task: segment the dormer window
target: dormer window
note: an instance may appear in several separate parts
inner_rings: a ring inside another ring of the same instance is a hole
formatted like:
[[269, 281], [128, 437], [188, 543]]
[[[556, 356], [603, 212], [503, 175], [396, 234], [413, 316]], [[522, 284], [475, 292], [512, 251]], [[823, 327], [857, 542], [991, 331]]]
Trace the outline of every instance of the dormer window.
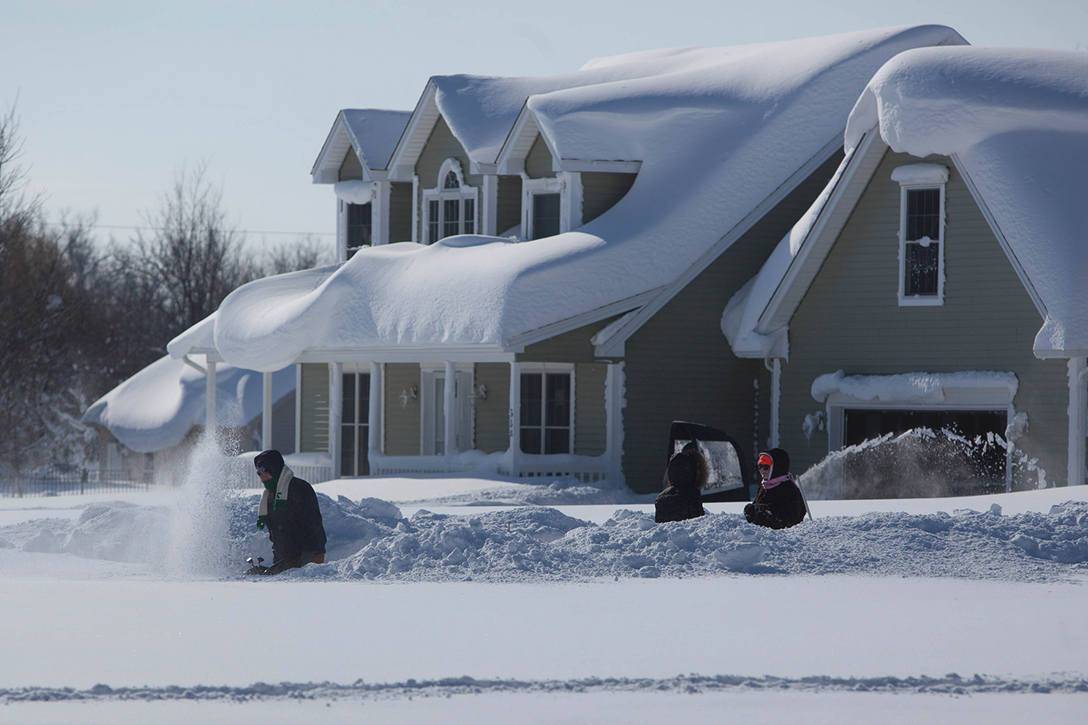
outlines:
[[945, 187], [948, 177], [948, 168], [937, 164], [921, 163], [896, 168], [891, 177], [901, 185], [901, 197], [899, 244], [899, 306], [943, 305], [945, 275], [944, 264], [944, 227]]
[[451, 157], [444, 162], [438, 174], [436, 188], [423, 190], [423, 217], [424, 243], [432, 244], [446, 237], [462, 234], [475, 234], [477, 226], [476, 217], [478, 193], [477, 188], [466, 185], [460, 163]]

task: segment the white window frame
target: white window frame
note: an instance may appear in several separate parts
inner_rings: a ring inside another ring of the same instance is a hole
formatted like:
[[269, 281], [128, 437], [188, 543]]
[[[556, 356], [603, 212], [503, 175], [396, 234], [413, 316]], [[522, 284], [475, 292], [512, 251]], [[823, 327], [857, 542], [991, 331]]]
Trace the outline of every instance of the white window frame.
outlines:
[[583, 191], [580, 172], [559, 172], [556, 177], [534, 179], [522, 172], [522, 239], [533, 240], [533, 197], [538, 194], [551, 194], [558, 193], [560, 197], [560, 226], [559, 233], [565, 233], [582, 226], [582, 216]]
[[[948, 168], [938, 164], [920, 163], [895, 168], [891, 178], [900, 183], [900, 219], [898, 235], [899, 246], [898, 253], [898, 303], [900, 307], [923, 306], [943, 306], [946, 281], [945, 272], [945, 226], [947, 209], [946, 198], [946, 188], [948, 176]], [[938, 268], [937, 293], [932, 295], [906, 295], [907, 251], [907, 244], [918, 244], [922, 242], [906, 239], [908, 218], [908, 199], [910, 191], [934, 190], [939, 190], [938, 239], [932, 241], [938, 245]]]
[[[445, 364], [431, 364], [423, 363], [420, 367], [421, 410], [420, 415], [420, 455], [445, 455], [448, 451], [445, 440], [442, 454], [436, 451], [438, 421], [437, 412], [443, 408], [444, 400], [436, 394], [436, 381], [441, 379], [445, 385]], [[456, 365], [455, 370], [458, 387], [455, 399], [459, 408], [459, 423], [457, 428], [459, 433], [468, 437], [467, 441], [457, 441], [456, 451], [462, 452], [475, 449], [475, 410], [474, 365]]]
[[[549, 454], [543, 453], [538, 455], [571, 455], [575, 454], [575, 429], [577, 390], [577, 383], [574, 363], [544, 363], [522, 362], [520, 366], [519, 375], [530, 374], [556, 374], [569, 373], [570, 377], [569, 430], [568, 454]], [[516, 424], [521, 428], [521, 412], [519, 409]], [[529, 454], [519, 451], [519, 455], [536, 455], [538, 454]], [[546, 389], [542, 388], [542, 395], [546, 395]], [[519, 447], [521, 443], [521, 437], [519, 433]], [[543, 429], [545, 421], [541, 420]], [[542, 415], [544, 415], [544, 409], [542, 405]], [[518, 385], [522, 383], [519, 378]]]
[[[444, 233], [445, 222], [444, 217], [444, 202], [454, 200], [459, 201], [460, 211], [457, 234], [480, 234], [480, 209], [479, 188], [466, 185], [463, 171], [460, 162], [454, 158], [448, 158], [441, 165], [434, 188], [422, 190], [420, 209], [421, 224], [420, 233], [424, 244], [432, 244], [447, 237], [442, 235], [437, 239], [430, 239], [430, 202], [437, 201], [439, 211], [438, 226], [440, 235]], [[472, 229], [469, 233], [465, 231], [466, 214], [464, 212], [464, 201], [469, 199], [473, 201]], [[459, 183], [458, 189], [444, 189], [444, 182], [451, 171]]]

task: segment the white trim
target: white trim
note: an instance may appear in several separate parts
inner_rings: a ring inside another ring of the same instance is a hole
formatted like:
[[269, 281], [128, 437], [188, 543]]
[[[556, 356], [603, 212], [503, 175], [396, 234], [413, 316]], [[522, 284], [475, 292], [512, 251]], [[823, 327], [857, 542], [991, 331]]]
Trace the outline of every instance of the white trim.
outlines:
[[[422, 218], [420, 236], [424, 244], [432, 244], [451, 235], [445, 235], [444, 201], [457, 200], [459, 204], [458, 234], [479, 234], [479, 218], [480, 214], [479, 189], [465, 184], [465, 177], [459, 160], [451, 157], [443, 162], [438, 173], [435, 187], [422, 190], [420, 213]], [[438, 239], [430, 239], [430, 204], [433, 200], [439, 203]], [[466, 214], [464, 208], [466, 200], [473, 200], [472, 231], [466, 231]], [[459, 183], [457, 189], [443, 189], [446, 176], [452, 172]]]
[[556, 176], [533, 179], [522, 172], [522, 240], [533, 240], [533, 201], [535, 196], [541, 194], [559, 194], [560, 204], [559, 233], [565, 233], [576, 229], [582, 225], [583, 196], [584, 192], [580, 173], [561, 171]]
[[[663, 289], [659, 287], [640, 294], [575, 316], [504, 340], [503, 347], [513, 352], [523, 352], [526, 347], [533, 344], [602, 320], [612, 316], [630, 312], [651, 299]], [[595, 357], [623, 357], [622, 346], [620, 354], [603, 355], [598, 346]], [[610, 325], [603, 329], [611, 329]]]
[[433, 80], [429, 80], [394, 151], [387, 166], [390, 181], [408, 181], [414, 173], [415, 166], [430, 134], [441, 115], [436, 102], [437, 87]]
[[1088, 360], [1079, 357], [1069, 359], [1067, 364], [1069, 388], [1069, 416], [1067, 485], [1086, 485], [1086, 436], [1088, 436]]
[[606, 456], [609, 462], [609, 480], [621, 486], [625, 481], [622, 464], [623, 456], [623, 445], [625, 436], [623, 410], [626, 405], [625, 374], [624, 362], [609, 364], [607, 368], [605, 394], [606, 412]]
[[294, 425], [295, 435], [294, 452], [299, 454], [301, 447], [301, 439], [302, 391], [302, 374], [301, 365], [295, 364], [295, 427]]
[[780, 446], [780, 417], [781, 395], [781, 358], [773, 358], [768, 366], [768, 360], [763, 360], [771, 375], [770, 430], [770, 447], [775, 448]]
[[497, 236], [497, 210], [498, 176], [493, 174], [483, 175], [482, 190], [479, 213], [480, 221], [480, 228], [479, 233], [485, 236]]
[[1013, 267], [1021, 283], [1031, 299], [1041, 317], [1045, 320], [1047, 316], [1047, 311], [1045, 305], [993, 215], [969, 173], [959, 160], [957, 155], [953, 154], [950, 158], [992, 231]]
[[[850, 216], [846, 211], [854, 208], [878, 168], [887, 148], [878, 134], [871, 131], [863, 135], [858, 145], [843, 158], [845, 166], [834, 185], [827, 201], [809, 231], [800, 242], [800, 247], [764, 310], [760, 314], [755, 330], [761, 334], [768, 335], [787, 326], [826, 257]], [[848, 207], [842, 209], [844, 202]]]
[[[458, 453], [474, 449], [474, 417], [473, 396], [474, 364], [457, 364], [451, 361], [446, 361], [440, 364], [420, 364], [420, 456], [440, 456], [446, 459], [448, 470], [456, 470], [455, 459]], [[443, 380], [444, 394], [441, 404], [444, 414], [443, 440], [444, 454], [436, 453], [437, 412], [439, 404], [436, 392], [438, 379]], [[452, 379], [453, 385], [446, 384]]]
[[[561, 374], [566, 373], [570, 375], [570, 385], [568, 454], [527, 454], [522, 451], [522, 456], [527, 456], [547, 458], [553, 455], [575, 455], [575, 420], [577, 395], [576, 390], [576, 372], [574, 363], [536, 362], [521, 362], [518, 382], [519, 392], [519, 405], [517, 421], [519, 432], [519, 447], [520, 443], [520, 377], [526, 374], [542, 374], [542, 403], [546, 404], [547, 391], [545, 384], [547, 374]], [[543, 404], [541, 424], [542, 430], [546, 429], [545, 420], [546, 413]]]
[[273, 383], [272, 373], [266, 372], [262, 374], [262, 432], [261, 439], [263, 451], [272, 448], [272, 427], [273, 417], [272, 413], [273, 399]]
[[412, 228], [410, 241], [414, 243], [419, 243], [420, 202], [420, 187], [418, 175], [412, 175]]
[[[898, 236], [898, 261], [899, 265], [898, 280], [898, 303], [900, 307], [925, 306], [942, 306], [944, 301], [945, 279], [945, 258], [946, 186], [948, 168], [937, 164], [912, 164], [893, 169], [892, 179], [900, 184], [900, 216]], [[938, 244], [938, 268], [937, 291], [935, 295], [906, 295], [906, 244], [917, 244], [926, 247], [933, 243]], [[938, 236], [937, 240], [907, 240], [908, 197], [911, 191], [923, 191], [939, 189], [939, 205]], [[938, 170], [943, 170], [944, 181], [937, 183], [916, 181], [924, 178], [933, 179], [942, 177]]]
[[509, 406], [508, 427], [510, 475], [516, 477], [521, 476], [521, 461], [523, 455], [520, 448], [520, 391], [521, 363], [511, 360], [509, 374]]
[[328, 364], [328, 398], [329, 402], [328, 423], [328, 453], [331, 459], [332, 473], [332, 478], [337, 479], [341, 477], [341, 459], [340, 461], [342, 422], [342, 385], [343, 365], [337, 361]]
[[738, 240], [749, 231], [823, 164], [842, 148], [842, 136], [837, 135], [800, 167], [772, 193], [758, 204], [696, 261], [672, 282], [658, 289], [658, 294], [652, 299], [597, 352], [598, 356], [613, 357], [621, 355], [616, 350], [623, 350], [625, 341], [633, 335], [671, 300]]
[[388, 243], [388, 225], [390, 213], [390, 205], [391, 187], [388, 181], [375, 182], [371, 211], [371, 246], [383, 245]]
[[370, 385], [368, 403], [368, 462], [376, 455], [380, 456], [384, 453], [382, 449], [383, 433], [382, 426], [384, 418], [384, 397], [382, 393], [384, 386], [384, 370], [382, 365], [372, 361], [369, 365], [370, 369]]

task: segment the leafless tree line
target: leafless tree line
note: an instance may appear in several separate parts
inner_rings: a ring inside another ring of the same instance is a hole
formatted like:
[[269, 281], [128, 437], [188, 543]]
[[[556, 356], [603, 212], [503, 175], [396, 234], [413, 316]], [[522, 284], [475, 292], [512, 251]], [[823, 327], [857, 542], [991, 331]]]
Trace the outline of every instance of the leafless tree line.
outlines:
[[263, 276], [316, 266], [332, 259], [312, 237], [281, 246], [259, 258], [247, 251], [244, 235], [230, 226], [220, 190], [208, 181], [205, 166], [181, 170], [146, 219], [148, 231], [137, 232], [134, 239], [97, 246], [92, 236], [95, 216], [66, 214], [59, 224], [47, 224], [43, 198], [27, 194], [15, 108], [0, 117], [0, 442], [0, 471], [81, 461], [92, 447], [94, 434], [78, 422], [88, 404], [164, 354], [168, 341], [215, 311], [227, 294], [240, 285]]

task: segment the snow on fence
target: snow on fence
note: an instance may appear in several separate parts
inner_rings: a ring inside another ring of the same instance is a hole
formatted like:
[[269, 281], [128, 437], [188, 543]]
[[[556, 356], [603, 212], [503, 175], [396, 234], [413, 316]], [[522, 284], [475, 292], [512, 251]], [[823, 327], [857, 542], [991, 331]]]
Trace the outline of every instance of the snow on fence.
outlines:
[[131, 471], [117, 470], [101, 471], [82, 469], [81, 470], [36, 472], [24, 474], [0, 474], [0, 497], [23, 497], [73, 495], [88, 493], [119, 493], [149, 490], [152, 484], [150, 472], [142, 476], [134, 476]]

